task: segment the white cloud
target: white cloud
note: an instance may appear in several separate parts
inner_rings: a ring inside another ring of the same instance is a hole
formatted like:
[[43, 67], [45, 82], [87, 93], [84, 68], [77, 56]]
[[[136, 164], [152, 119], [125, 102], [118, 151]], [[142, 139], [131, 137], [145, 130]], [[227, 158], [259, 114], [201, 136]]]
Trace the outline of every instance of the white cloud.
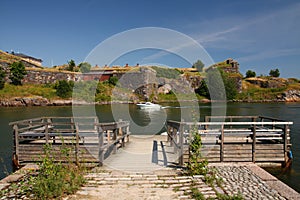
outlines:
[[255, 54], [253, 54], [237, 58], [238, 61], [242, 62], [255, 61], [264, 60], [264, 59], [280, 57], [294, 55], [300, 55], [300, 48], [297, 48], [293, 49], [286, 49], [272, 50], [262, 51]]
[[299, 34], [300, 36], [300, 3], [297, 3], [292, 6], [285, 7], [280, 10], [273, 11], [272, 13], [254, 13], [253, 16], [230, 16], [222, 18], [217, 18], [199, 22], [198, 25], [194, 24], [194, 26], [198, 28], [197, 32], [192, 33], [192, 36], [206, 48], [232, 50], [241, 52], [254, 54], [254, 52], [262, 52], [269, 51], [273, 49], [277, 50], [278, 49], [293, 48], [300, 45]]

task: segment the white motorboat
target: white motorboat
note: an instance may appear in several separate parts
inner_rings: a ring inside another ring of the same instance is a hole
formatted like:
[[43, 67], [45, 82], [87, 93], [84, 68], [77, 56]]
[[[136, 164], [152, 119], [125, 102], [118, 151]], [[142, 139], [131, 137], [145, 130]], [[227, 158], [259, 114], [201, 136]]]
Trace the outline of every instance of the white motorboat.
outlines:
[[147, 102], [145, 103], [141, 103], [135, 104], [141, 109], [160, 109], [161, 107], [161, 105], [152, 103], [151, 102]]

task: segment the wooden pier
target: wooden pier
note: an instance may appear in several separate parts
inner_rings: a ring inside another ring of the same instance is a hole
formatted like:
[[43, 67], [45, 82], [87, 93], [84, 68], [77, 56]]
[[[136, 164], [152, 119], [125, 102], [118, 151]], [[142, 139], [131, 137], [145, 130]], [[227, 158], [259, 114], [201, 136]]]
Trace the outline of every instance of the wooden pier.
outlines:
[[[166, 121], [167, 135], [159, 138], [145, 137], [142, 139], [134, 138], [133, 142], [127, 144], [130, 134], [128, 121], [122, 121], [107, 123], [99, 123], [97, 117], [44, 117], [19, 121], [10, 123], [13, 128], [13, 138], [14, 142], [13, 159], [16, 166], [39, 161], [45, 154], [44, 150], [47, 145], [51, 147], [51, 156], [58, 161], [70, 161], [78, 163], [95, 163], [102, 166], [106, 158], [110, 165], [115, 164], [125, 166], [129, 169], [134, 169], [138, 168], [138, 163], [153, 165], [153, 160], [160, 160], [162, 166], [168, 166], [177, 162], [179, 166], [183, 166], [189, 159], [189, 142], [191, 138], [193, 130], [200, 134], [202, 139], [202, 155], [210, 162], [232, 162], [279, 163], [285, 165], [291, 161], [291, 151], [290, 126], [294, 123], [272, 118], [259, 116], [207, 116], [204, 122]], [[138, 162], [140, 154], [146, 162]], [[130, 159], [131, 167], [126, 164]], [[161, 145], [160, 151], [156, 148]], [[118, 151], [119, 147], [125, 150]], [[163, 155], [158, 155], [159, 151]], [[142, 169], [151, 169], [146, 167]], [[123, 148], [126, 144], [127, 148]]]
[[189, 160], [189, 142], [192, 135], [191, 132], [195, 128], [202, 137], [202, 155], [210, 162], [251, 162], [264, 164], [265, 163], [271, 164], [280, 163], [284, 165], [290, 161], [291, 144], [290, 137], [290, 130], [289, 126], [293, 124], [292, 122], [288, 122], [274, 118], [258, 116], [207, 116], [204, 122], [167, 121], [168, 140], [174, 148], [174, 153], [177, 153], [179, 158], [179, 164], [183, 166]]
[[129, 141], [129, 121], [122, 121], [107, 123], [99, 123], [97, 117], [82, 117], [78, 118], [74, 117], [42, 117], [40, 118], [30, 119], [9, 123], [13, 128], [13, 139], [14, 143], [13, 156], [13, 161], [15, 166], [23, 165], [27, 163], [37, 162], [41, 160], [45, 154], [45, 145], [49, 145], [51, 155], [55, 160], [64, 162], [66, 161], [90, 163], [97, 163], [101, 166], [105, 158], [116, 152], [118, 147], [124, 147], [125, 143]]

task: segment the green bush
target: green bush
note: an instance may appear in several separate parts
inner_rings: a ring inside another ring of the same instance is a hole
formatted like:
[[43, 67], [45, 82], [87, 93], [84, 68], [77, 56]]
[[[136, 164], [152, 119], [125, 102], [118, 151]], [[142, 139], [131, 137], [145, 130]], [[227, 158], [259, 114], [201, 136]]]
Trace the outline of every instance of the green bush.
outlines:
[[189, 144], [189, 154], [190, 154], [189, 158], [189, 162], [187, 164], [188, 175], [206, 175], [208, 171], [208, 163], [206, 159], [202, 156], [201, 151], [202, 143], [201, 136], [198, 132], [196, 124], [191, 131], [192, 135], [191, 137], [192, 137]]
[[246, 73], [246, 78], [255, 77], [256, 77], [256, 72], [252, 71], [253, 70], [248, 70]]
[[86, 73], [90, 71], [91, 70], [91, 66], [88, 62], [84, 62], [79, 64], [79, 68], [82, 73]]
[[[39, 165], [39, 169], [37, 177], [31, 177], [29, 184], [31, 187], [28, 191], [29, 194], [33, 194], [35, 199], [45, 199], [58, 198], [65, 194], [71, 194], [78, 190], [82, 186], [85, 181], [83, 174], [84, 174], [84, 170], [78, 166], [77, 166], [70, 161], [66, 164], [59, 162], [55, 162], [53, 158], [52, 145], [44, 145], [44, 152], [45, 156]], [[68, 153], [67, 149], [62, 149], [60, 154], [65, 154], [66, 157]]]
[[195, 90], [196, 94], [200, 95], [201, 96], [205, 97], [209, 99], [210, 97], [208, 88], [206, 83], [203, 79], [200, 84], [200, 87]]
[[116, 86], [118, 82], [118, 78], [114, 76], [112, 77], [110, 77], [108, 81], [108, 83], [114, 86]]
[[24, 77], [27, 73], [24, 65], [22, 62], [15, 62], [10, 65], [10, 75], [9, 77], [11, 81], [11, 84], [16, 85], [22, 85], [22, 81]]
[[5, 84], [5, 73], [1, 66], [0, 67], [0, 90], [4, 88]]
[[79, 81], [74, 84], [72, 98], [76, 99], [77, 100], [83, 100], [87, 102], [94, 102], [95, 100], [95, 95], [98, 82], [96, 81]]
[[70, 98], [72, 96], [72, 92], [74, 84], [74, 82], [73, 81], [69, 81], [69, 82], [65, 80], [59, 80], [56, 85], [55, 87], [57, 96], [61, 97], [62, 98]]
[[271, 71], [270, 69], [269, 75], [273, 77], [279, 77], [280, 75], [279, 69], [272, 69]]

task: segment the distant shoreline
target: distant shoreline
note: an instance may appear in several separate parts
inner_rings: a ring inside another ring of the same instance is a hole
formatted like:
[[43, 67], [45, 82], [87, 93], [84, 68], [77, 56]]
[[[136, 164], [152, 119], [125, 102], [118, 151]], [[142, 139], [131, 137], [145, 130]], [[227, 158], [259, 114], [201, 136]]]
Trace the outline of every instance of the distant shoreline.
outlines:
[[[101, 105], [122, 104], [135, 104], [138, 102], [126, 101], [94, 102], [91, 103], [83, 101], [64, 100], [50, 100], [43, 98], [29, 98], [25, 97], [23, 98], [17, 97], [9, 100], [0, 100], [0, 107], [25, 107], [46, 106], [50, 107], [55, 106], [72, 106], [97, 105]], [[225, 102], [228, 103], [300, 103], [300, 101], [295, 101], [273, 100], [230, 100]], [[195, 100], [184, 100], [180, 101], [170, 100], [166, 100], [162, 101], [155, 101], [155, 103], [166, 103], [187, 102], [195, 102]], [[198, 103], [211, 103], [224, 102], [226, 101], [213, 101], [206, 99], [202, 100], [199, 100]]]

